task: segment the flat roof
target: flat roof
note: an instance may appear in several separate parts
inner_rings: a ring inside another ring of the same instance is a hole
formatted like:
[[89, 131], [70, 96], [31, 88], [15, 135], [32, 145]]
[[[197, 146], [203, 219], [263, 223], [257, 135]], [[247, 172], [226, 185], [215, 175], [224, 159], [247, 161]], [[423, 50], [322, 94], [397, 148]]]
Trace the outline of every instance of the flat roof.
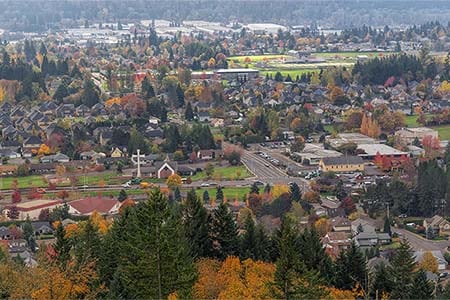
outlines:
[[259, 73], [259, 70], [251, 69], [239, 68], [235, 68], [237, 69], [221, 69], [214, 71], [217, 73]]
[[406, 128], [404, 129], [412, 132], [436, 132], [436, 131], [430, 128], [426, 127], [415, 127], [413, 128]]
[[48, 200], [41, 199], [37, 200], [34, 200], [26, 202], [24, 202], [16, 204], [17, 208], [20, 210], [26, 210], [28, 211], [33, 209], [44, 208], [48, 206], [56, 205], [61, 203], [61, 200]]
[[408, 153], [406, 152], [401, 151], [387, 145], [383, 144], [359, 144], [357, 149], [361, 149], [366, 153], [357, 155], [362, 157], [369, 156], [375, 156], [378, 152], [382, 155], [408, 155]]

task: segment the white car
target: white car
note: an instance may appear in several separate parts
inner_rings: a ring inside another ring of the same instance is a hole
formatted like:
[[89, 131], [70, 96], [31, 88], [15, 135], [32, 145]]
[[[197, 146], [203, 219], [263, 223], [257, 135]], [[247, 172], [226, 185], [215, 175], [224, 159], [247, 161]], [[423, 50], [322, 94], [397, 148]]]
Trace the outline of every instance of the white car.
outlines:
[[202, 182], [201, 187], [208, 187], [211, 185], [208, 183], [203, 183]]

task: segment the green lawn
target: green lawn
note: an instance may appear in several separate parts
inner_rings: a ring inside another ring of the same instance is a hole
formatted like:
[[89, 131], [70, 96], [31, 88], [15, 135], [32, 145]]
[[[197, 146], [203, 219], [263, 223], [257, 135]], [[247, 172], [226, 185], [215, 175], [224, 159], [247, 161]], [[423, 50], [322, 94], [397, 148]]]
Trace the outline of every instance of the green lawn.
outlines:
[[288, 55], [274, 54], [268, 54], [268, 55], [242, 56], [234, 56], [228, 57], [228, 60], [233, 61], [235, 61], [239, 63], [244, 63], [246, 58], [249, 57], [251, 60], [251, 62], [258, 62], [262, 61], [266, 59], [271, 60], [280, 59], [289, 57]]
[[[241, 202], [245, 195], [249, 193], [250, 189], [249, 187], [225, 187], [222, 189], [226, 199], [229, 200], [237, 199]], [[203, 189], [197, 189], [196, 192], [197, 196], [201, 199], [203, 198], [203, 194], [205, 190], [207, 190], [211, 199], [216, 197], [216, 188], [207, 188]]]
[[445, 125], [432, 127], [431, 128], [438, 131], [439, 137], [442, 140], [450, 140], [450, 124]]
[[[437, 131], [438, 131], [439, 137], [442, 140], [450, 140], [450, 124], [446, 124], [448, 125], [434, 126], [429, 128], [431, 128]], [[406, 116], [405, 122], [408, 128], [409, 127], [418, 127], [423, 126], [417, 122], [418, 115], [413, 115], [411, 116]], [[427, 118], [431, 116], [431, 114], [427, 114], [426, 117]]]
[[[214, 167], [214, 174], [212, 175], [212, 179], [223, 180], [229, 180], [242, 179], [247, 178], [253, 176], [248, 170], [245, 166], [241, 165], [241, 166], [218, 167]], [[193, 176], [191, 178], [193, 181], [204, 180], [207, 178], [206, 174], [202, 171], [203, 172], [198, 172]], [[239, 177], [237, 173], [241, 173], [239, 175]]]
[[39, 187], [45, 187], [48, 185], [44, 180], [43, 176], [37, 175], [31, 175], [33, 176], [17, 177], [2, 177], [0, 180], [0, 189], [11, 189], [13, 184], [14, 180], [17, 180], [18, 188]]
[[295, 80], [296, 76], [301, 76], [302, 74], [309, 73], [317, 72], [319, 70], [317, 69], [296, 69], [288, 70], [278, 69], [280, 70], [261, 71], [261, 74], [264, 76], [268, 75], [274, 77], [277, 72], [280, 72], [284, 78], [285, 77], [288, 75], [290, 75], [293, 80]]

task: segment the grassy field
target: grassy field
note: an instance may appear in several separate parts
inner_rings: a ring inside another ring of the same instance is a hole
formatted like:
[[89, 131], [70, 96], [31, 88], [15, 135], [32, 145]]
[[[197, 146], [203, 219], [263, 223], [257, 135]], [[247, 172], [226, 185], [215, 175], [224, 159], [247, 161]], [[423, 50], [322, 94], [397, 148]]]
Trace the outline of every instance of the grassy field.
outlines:
[[[232, 166], [228, 167], [215, 167], [214, 169], [214, 173], [212, 177], [212, 179], [221, 180], [230, 180], [247, 178], [253, 176], [248, 170], [245, 166]], [[191, 178], [193, 181], [204, 180], [208, 177], [206, 175], [203, 171], [197, 173], [193, 176]], [[239, 175], [238, 177], [238, 173], [240, 173]]]
[[[279, 72], [285, 77], [289, 74], [294, 81], [296, 78], [296, 76], [300, 76], [303, 74], [307, 73], [311, 73], [319, 71], [318, 69], [300, 69], [288, 70], [284, 70], [280, 69]], [[262, 71], [261, 74], [262, 76], [271, 75], [272, 75], [273, 78], [278, 71]]]
[[442, 140], [450, 140], [450, 125], [449, 124], [445, 125], [432, 127], [431, 128], [438, 131], [439, 137]]
[[234, 56], [228, 57], [228, 60], [233, 61], [239, 63], [244, 63], [246, 58], [249, 57], [251, 61], [251, 63], [264, 61], [265, 60], [275, 60], [289, 57], [288, 55], [274, 54], [270, 54], [266, 55], [246, 56]]
[[18, 188], [39, 187], [45, 187], [48, 185], [44, 180], [43, 176], [37, 175], [31, 175], [33, 176], [17, 177], [4, 177], [0, 179], [0, 189], [11, 189], [14, 181], [17, 180], [17, 182]]
[[[242, 202], [243, 197], [247, 194], [249, 193], [250, 189], [249, 187], [227, 187], [222, 189], [224, 194], [224, 197], [229, 200], [236, 199], [237, 199]], [[200, 199], [202, 199], [204, 191], [207, 190], [209, 194], [210, 198], [215, 198], [216, 194], [216, 188], [207, 188], [205, 189], [198, 189], [197, 188], [196, 193]]]
[[[437, 131], [441, 140], [450, 140], [450, 124], [446, 125], [429, 127]], [[406, 120], [405, 120], [407, 127], [418, 127], [423, 126], [417, 122], [418, 115], [413, 115], [411, 116], [406, 116]], [[425, 116], [428, 117], [432, 115], [428, 114]]]

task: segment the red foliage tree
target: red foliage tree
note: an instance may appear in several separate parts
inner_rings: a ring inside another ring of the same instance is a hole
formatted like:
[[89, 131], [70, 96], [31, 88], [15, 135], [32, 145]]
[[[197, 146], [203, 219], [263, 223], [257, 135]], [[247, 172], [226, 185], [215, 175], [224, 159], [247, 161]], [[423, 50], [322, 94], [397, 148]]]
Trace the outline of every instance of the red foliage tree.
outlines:
[[19, 218], [19, 212], [17, 207], [16, 206], [12, 206], [8, 211], [7, 215], [9, 219], [15, 220]]
[[351, 197], [347, 197], [341, 201], [341, 206], [344, 210], [347, 215], [348, 215], [355, 211], [356, 209], [356, 207], [352, 198]]
[[37, 191], [37, 188], [33, 187], [27, 194], [27, 199], [30, 200], [39, 199], [43, 196]]
[[65, 190], [60, 190], [62, 191], [58, 191], [57, 196], [59, 198], [63, 200], [69, 197], [69, 193]]
[[18, 203], [22, 201], [20, 200], [22, 200], [20, 191], [17, 189], [15, 190], [14, 190], [11, 196], [12, 200], [12, 203]]
[[50, 216], [50, 212], [48, 208], [46, 208], [41, 210], [38, 217], [39, 221], [48, 221]]

